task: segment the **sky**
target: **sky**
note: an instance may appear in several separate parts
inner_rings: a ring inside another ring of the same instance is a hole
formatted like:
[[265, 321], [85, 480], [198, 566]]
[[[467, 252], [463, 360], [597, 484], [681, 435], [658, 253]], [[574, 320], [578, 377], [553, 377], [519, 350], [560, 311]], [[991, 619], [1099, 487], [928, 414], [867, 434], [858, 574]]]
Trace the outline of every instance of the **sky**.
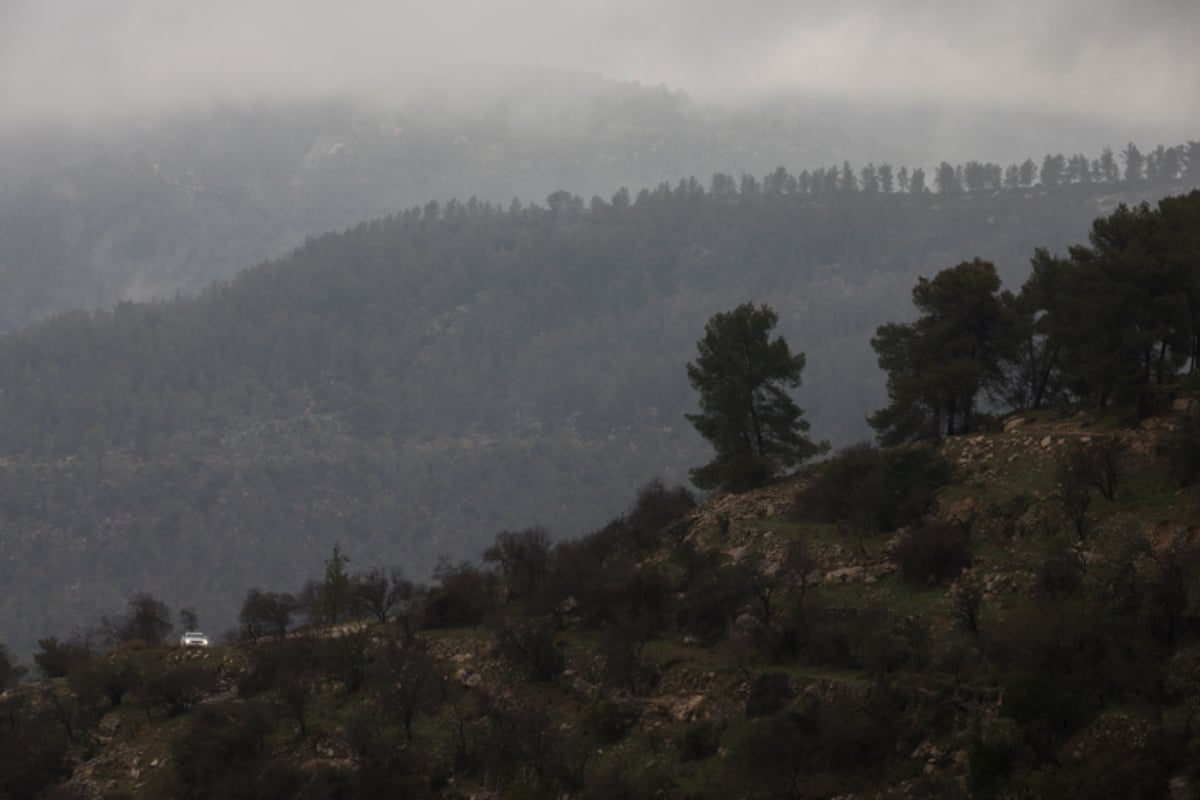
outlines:
[[196, 103], [288, 99], [352, 92], [403, 97], [405, 93], [478, 80], [508, 66], [578, 70], [683, 91], [701, 101], [732, 105], [795, 91], [873, 103], [944, 103], [1072, 113], [1107, 119], [1136, 119], [1178, 130], [1200, 129], [1200, 3], [1190, 0], [1011, 0], [987, 3], [964, 0], [839, 0], [454, 0], [450, 2], [290, 0], [0, 0], [0, 116], [9, 121], [39, 117], [87, 119], [90, 115], [184, 109]]

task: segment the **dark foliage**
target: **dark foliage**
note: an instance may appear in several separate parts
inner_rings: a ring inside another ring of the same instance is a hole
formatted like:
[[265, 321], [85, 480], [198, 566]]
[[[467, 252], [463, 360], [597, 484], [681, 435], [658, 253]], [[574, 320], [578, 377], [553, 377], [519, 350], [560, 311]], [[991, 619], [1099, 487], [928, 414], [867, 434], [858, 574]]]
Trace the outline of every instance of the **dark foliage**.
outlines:
[[400, 641], [389, 639], [384, 642], [381, 652], [372, 664], [368, 673], [369, 686], [378, 699], [380, 713], [384, 719], [399, 723], [403, 728], [406, 740], [412, 743], [414, 722], [418, 714], [435, 711], [446, 701], [442, 669], [421, 641]]
[[71, 774], [70, 745], [68, 734], [55, 719], [52, 709], [32, 704], [27, 696], [0, 696], [0, 751], [5, 755], [0, 760], [0, 797], [16, 799], [38, 797], [47, 787]]
[[400, 569], [394, 567], [389, 573], [378, 567], [354, 576], [351, 589], [356, 605], [374, 617], [377, 621], [382, 622], [395, 610], [399, 619], [403, 621], [411, 617], [418, 592], [417, 586], [410, 580], [405, 579]]
[[296, 599], [288, 593], [264, 592], [257, 589], [250, 589], [247, 593], [239, 614], [240, 632], [242, 636], [252, 642], [256, 642], [260, 637], [267, 635], [281, 638], [286, 635], [291, 626], [293, 615], [298, 607]]
[[1046, 553], [1036, 577], [1036, 587], [1039, 592], [1053, 601], [1070, 596], [1078, 590], [1082, 582], [1084, 573], [1084, 564], [1078, 551], [1064, 542], [1057, 540], [1052, 542]]
[[1085, 487], [1095, 489], [1108, 501], [1113, 501], [1123, 476], [1127, 447], [1121, 436], [1113, 434], [1094, 438], [1089, 442], [1078, 442], [1071, 445], [1062, 459], [1058, 473], [1060, 489], [1065, 496]]
[[303, 611], [310, 623], [328, 625], [336, 624], [354, 615], [358, 611], [351, 577], [346, 568], [349, 562], [349, 557], [342, 553], [340, 545], [335, 544], [330, 555], [326, 560], [323, 580], [306, 582], [297, 599], [299, 609]]
[[870, 343], [878, 355], [880, 367], [887, 373], [888, 406], [868, 418], [881, 443], [892, 444], [970, 432], [975, 428], [976, 396], [987, 387], [1004, 381], [1004, 362], [1012, 359], [1016, 350], [1016, 321], [1004, 296], [1000, 295], [1000, 279], [993, 264], [976, 259], [939, 272], [931, 281], [921, 277], [912, 292], [913, 304], [921, 314], [913, 324], [891, 323], [879, 327]]
[[120, 654], [114, 654], [106, 657], [94, 660], [86, 667], [70, 674], [69, 683], [76, 695], [85, 698], [95, 696], [102, 697], [112, 709], [120, 706], [125, 696], [142, 685], [143, 677], [132, 661]]
[[767, 305], [744, 304], [729, 312], [715, 314], [707, 323], [704, 337], [698, 342], [699, 358], [686, 366], [690, 384], [699, 394], [700, 413], [685, 416], [716, 451], [713, 461], [689, 471], [693, 483], [702, 488], [738, 491], [762, 485], [784, 470], [828, 450], [828, 442], [814, 443], [805, 435], [811, 426], [787, 391], [799, 387], [806, 356], [802, 353], [793, 356], [783, 337], [769, 338], [779, 316]]
[[1070, 610], [1041, 607], [1010, 615], [987, 639], [990, 656], [1004, 672], [1003, 702], [1001, 709], [1004, 715], [1019, 723], [1025, 740], [1041, 757], [1054, 752], [1056, 748], [1107, 703], [1122, 697], [1131, 701], [1154, 689], [1145, 636], [1122, 620], [1094, 607], [1091, 614], [1081, 615]]
[[94, 657], [93, 648], [85, 642], [81, 641], [62, 642], [55, 635], [39, 640], [39, 649], [33, 657], [36, 668], [42, 676], [48, 678], [65, 677], [87, 666]]
[[[198, 708], [191, 718], [185, 734], [173, 746], [172, 761], [185, 797], [201, 798], [245, 798], [249, 800], [260, 797], [259, 788], [269, 791], [271, 787], [257, 779], [261, 766], [258, 760], [265, 748], [265, 738], [272, 725], [271, 713], [260, 703], [227, 702], [207, 704]], [[264, 779], [278, 780], [282, 777], [276, 770], [267, 770], [260, 775]]]
[[922, 447], [896, 448], [881, 450], [866, 442], [843, 449], [826, 462], [796, 500], [794, 513], [801, 517], [841, 523], [861, 534], [885, 532], [918, 522], [930, 509], [939, 489], [950, 481], [953, 471], [948, 461], [934, 450]]
[[[888, 726], [866, 704], [833, 702], [815, 704], [754, 720], [730, 739], [730, 755], [726, 766], [742, 782], [743, 788], [775, 797], [805, 797], [811, 793], [832, 794], [849, 789], [855, 783], [854, 770], [864, 777], [882, 767], [887, 761], [894, 746]], [[816, 783], [823, 772], [827, 781], [837, 781], [832, 786]], [[827, 774], [841, 772], [837, 777]]]
[[669, 769], [663, 764], [649, 764], [635, 763], [630, 759], [619, 759], [600, 768], [593, 774], [586, 791], [582, 796], [588, 800], [604, 800], [615, 797], [627, 798], [631, 800], [654, 800], [658, 798], [670, 796], [676, 785]]
[[980, 612], [982, 607], [985, 588], [973, 570], [964, 570], [958, 577], [951, 586], [950, 598], [954, 616], [961, 627], [971, 635], [977, 635], [979, 631]]
[[721, 565], [690, 582], [688, 594], [680, 601], [677, 611], [677, 625], [683, 630], [705, 642], [712, 643], [725, 636], [736, 617], [750, 607], [753, 589], [752, 576], [749, 570], [740, 565]]
[[918, 585], [943, 584], [958, 576], [970, 563], [968, 545], [969, 533], [961, 524], [940, 522], [918, 528], [907, 533], [894, 548], [892, 554], [893, 558], [900, 567], [905, 580]]
[[718, 725], [709, 720], [700, 720], [687, 724], [675, 738], [675, 745], [678, 751], [680, 761], [684, 763], [706, 759], [716, 754], [719, 748], [721, 731]]
[[1182, 487], [1192, 487], [1200, 477], [1200, 415], [1189, 413], [1180, 422], [1179, 426], [1168, 435], [1160, 445], [1159, 452], [1169, 466], [1172, 474]]
[[438, 583], [431, 588], [426, 597], [422, 615], [422, 626], [426, 628], [445, 628], [475, 625], [483, 621], [492, 604], [495, 593], [495, 576], [466, 562], [455, 565], [444, 561], [435, 573]]
[[637, 552], [646, 552], [661, 544], [669, 526], [677, 522], [695, 507], [696, 501], [692, 493], [683, 486], [668, 488], [661, 480], [655, 479], [639, 489], [635, 503], [625, 518]]
[[204, 696], [213, 689], [216, 677], [213, 672], [200, 664], [187, 662], [176, 665], [166, 666], [148, 675], [145, 679], [141, 692], [140, 700], [147, 709], [160, 711], [168, 718], [173, 718], [193, 710]]
[[16, 663], [8, 649], [5, 645], [0, 644], [0, 692], [4, 691], [17, 683], [27, 672], [26, 668]]
[[1200, 341], [1194, 333], [1200, 315], [1200, 293], [1191, 268], [1200, 240], [1200, 191], [1161, 200], [1155, 208], [1146, 202], [1132, 208], [1123, 204], [1108, 215], [1094, 221], [1087, 246], [1070, 247], [1065, 257], [1052, 257], [1047, 249], [1038, 250], [1033, 260], [1033, 273], [1022, 289], [1043, 352], [1052, 356], [1045, 374], [1057, 373], [1074, 395], [1105, 405], [1114, 400], [1136, 400], [1144, 412], [1153, 404], [1154, 389], [1173, 383], [1180, 372], [1194, 370], [1200, 350]]
[[353, 694], [363, 687], [369, 662], [368, 651], [372, 644], [370, 632], [363, 630], [345, 630], [322, 640], [318, 648], [319, 652], [318, 660], [322, 673], [329, 679], [338, 683], [345, 694]]
[[605, 744], [612, 744], [621, 740], [637, 720], [637, 709], [631, 704], [621, 704], [606, 696], [596, 698], [583, 709], [581, 717], [584, 728], [599, 742]]
[[557, 678], [564, 670], [564, 659], [555, 641], [553, 627], [549, 622], [541, 620], [522, 622], [505, 619], [494, 623], [498, 651], [512, 662], [521, 667], [532, 680], [544, 682]]
[[166, 604], [148, 592], [138, 592], [129, 598], [125, 615], [120, 619], [107, 625], [110, 637], [116, 642], [135, 642], [158, 643], [164, 640], [172, 626], [170, 612]]
[[794, 695], [787, 674], [778, 672], [763, 672], [756, 676], [751, 683], [745, 706], [745, 715], [749, 718], [758, 717], [773, 713], [779, 710], [790, 701]]
[[497, 565], [505, 580], [508, 598], [519, 599], [531, 594], [545, 573], [550, 549], [549, 534], [543, 528], [529, 528], [519, 531], [503, 531], [496, 535], [494, 544], [483, 552], [483, 562]]
[[608, 686], [639, 696], [649, 692], [658, 682], [660, 675], [653, 665], [645, 658], [644, 653], [649, 634], [645, 626], [634, 622], [625, 621], [609, 625], [604, 629], [599, 646], [599, 654], [603, 661], [603, 677]]

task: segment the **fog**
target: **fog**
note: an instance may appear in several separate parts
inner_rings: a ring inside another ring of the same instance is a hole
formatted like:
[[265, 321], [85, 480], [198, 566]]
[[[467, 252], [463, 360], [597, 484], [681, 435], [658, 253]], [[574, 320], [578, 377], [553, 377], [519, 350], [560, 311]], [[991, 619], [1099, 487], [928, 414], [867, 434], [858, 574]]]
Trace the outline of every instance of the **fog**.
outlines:
[[855, 0], [839, 3], [763, 0], [748, 5], [706, 0], [578, 0], [574, 2], [465, 0], [450, 4], [369, 1], [339, 5], [311, 0], [181, 3], [141, 0], [81, 3], [70, 0], [0, 0], [0, 118], [7, 122], [186, 109], [200, 103], [303, 99], [332, 93], [403, 99], [415, 92], [483, 89], [478, 81], [511, 67], [570, 69], [684, 91], [698, 100], [728, 105], [766, 100], [779, 94], [800, 93], [880, 104], [920, 103], [1018, 112], [1065, 112], [1100, 120], [1135, 121], [1161, 131], [1163, 140], [1186, 138], [1200, 119], [1200, 57], [1194, 44], [1200, 29], [1200, 5], [1190, 0], [1137, 3], [1130, 0], [1028, 0], [991, 4], [919, 0]]

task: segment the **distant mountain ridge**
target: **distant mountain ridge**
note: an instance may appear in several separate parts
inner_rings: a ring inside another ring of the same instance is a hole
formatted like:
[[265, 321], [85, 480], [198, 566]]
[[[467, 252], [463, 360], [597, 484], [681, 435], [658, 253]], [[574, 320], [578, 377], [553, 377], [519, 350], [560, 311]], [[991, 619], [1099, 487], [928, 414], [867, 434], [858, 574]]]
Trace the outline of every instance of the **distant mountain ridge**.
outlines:
[[309, 238], [432, 201], [540, 202], [557, 189], [606, 199], [623, 186], [635, 192], [691, 175], [705, 181], [716, 171], [763, 176], [780, 165], [795, 173], [827, 166], [883, 164], [931, 170], [938, 159], [990, 158], [1003, 163], [1045, 154], [1028, 132], [1049, 130], [1068, 152], [1097, 153], [1102, 145], [1124, 146], [1125, 136], [1071, 117], [1032, 119], [1017, 127], [1002, 113], [965, 109], [854, 107], [831, 100], [786, 97], [736, 111], [700, 105], [682, 93], [583, 74], [529, 70], [442, 95], [434, 89], [391, 106], [339, 99], [258, 106], [227, 106], [154, 119], [114, 120], [83, 126], [0, 131], [0, 330], [8, 330], [59, 312], [192, 292], [264, 259], [279, 257]]

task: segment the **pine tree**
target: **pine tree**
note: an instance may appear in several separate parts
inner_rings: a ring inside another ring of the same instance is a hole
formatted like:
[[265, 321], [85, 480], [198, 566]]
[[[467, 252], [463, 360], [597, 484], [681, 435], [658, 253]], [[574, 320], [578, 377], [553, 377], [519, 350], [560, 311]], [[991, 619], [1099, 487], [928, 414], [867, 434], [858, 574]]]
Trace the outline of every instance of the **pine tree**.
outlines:
[[748, 302], [731, 311], [714, 315], [706, 325], [705, 336], [698, 342], [699, 358], [686, 366], [690, 383], [699, 393], [700, 413], [685, 416], [714, 447], [717, 455], [710, 463], [689, 472], [696, 486], [734, 491], [762, 485], [784, 469], [828, 450], [827, 442], [815, 443], [804, 434], [810, 429], [801, 409], [788, 394], [786, 389], [798, 387], [805, 362], [804, 353], [793, 355], [782, 336], [771, 340], [770, 334], [779, 316], [766, 304], [756, 307]]
[[977, 259], [940, 272], [932, 280], [921, 278], [913, 291], [913, 301], [922, 316], [911, 324], [892, 323], [880, 327], [871, 342], [878, 355], [880, 366], [887, 374], [889, 405], [869, 417], [868, 423], [879, 432], [881, 443], [887, 444], [964, 432], [972, 429], [976, 395], [985, 387], [1003, 380], [1002, 365], [1014, 344], [1013, 323], [1008, 304], [999, 292], [1000, 282], [993, 264]]

